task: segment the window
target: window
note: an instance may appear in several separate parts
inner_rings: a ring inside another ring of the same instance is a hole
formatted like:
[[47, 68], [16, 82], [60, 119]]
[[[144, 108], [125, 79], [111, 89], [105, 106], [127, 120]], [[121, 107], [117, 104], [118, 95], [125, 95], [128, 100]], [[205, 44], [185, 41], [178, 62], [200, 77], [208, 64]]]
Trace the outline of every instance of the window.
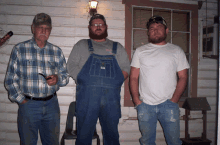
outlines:
[[[184, 51], [191, 66], [191, 68], [189, 71], [189, 77], [187, 89], [185, 91], [182, 96], [182, 100], [187, 97], [196, 97], [197, 93], [197, 64], [198, 60], [195, 58], [198, 58], [198, 10], [196, 5], [191, 5], [175, 3], [163, 2], [152, 2], [142, 0], [138, 1], [130, 0], [129, 1], [125, 0], [125, 7], [126, 5], [125, 13], [126, 17], [125, 26], [126, 33], [125, 31], [125, 46], [128, 51], [130, 50], [129, 54], [131, 58], [136, 48], [145, 44], [148, 43], [148, 39], [146, 25], [148, 19], [153, 15], [159, 15], [163, 17], [166, 21], [168, 25], [169, 31], [166, 41], [177, 45], [181, 47]], [[125, 106], [133, 106], [131, 99], [130, 92], [128, 91], [126, 94], [126, 90], [129, 90], [127, 86], [125, 84], [125, 95], [124, 102]]]
[[[163, 17], [166, 21], [169, 29], [169, 32], [167, 36], [166, 41], [171, 43], [180, 46], [184, 51], [185, 52], [189, 62], [190, 62], [190, 33], [190, 11], [183, 11], [172, 9], [167, 9], [150, 7], [146, 7], [132, 6], [133, 20], [132, 35], [133, 41], [132, 55], [138, 46], [139, 47], [147, 43], [148, 43], [148, 38], [147, 33], [146, 24], [149, 18], [154, 15], [158, 15]], [[184, 93], [183, 93], [182, 97], [188, 97], [189, 92], [187, 91], [190, 91], [190, 87], [189, 89], [190, 84], [188, 84]], [[190, 70], [188, 73], [189, 77], [190, 75]], [[189, 79], [188, 83], [191, 81]]]
[[202, 52], [203, 56], [215, 56], [213, 55], [217, 56], [218, 54], [218, 40], [217, 42], [218, 36], [218, 23], [213, 24], [215, 25], [208, 26], [203, 28], [203, 40], [202, 38], [203, 45], [202, 49], [203, 53]]

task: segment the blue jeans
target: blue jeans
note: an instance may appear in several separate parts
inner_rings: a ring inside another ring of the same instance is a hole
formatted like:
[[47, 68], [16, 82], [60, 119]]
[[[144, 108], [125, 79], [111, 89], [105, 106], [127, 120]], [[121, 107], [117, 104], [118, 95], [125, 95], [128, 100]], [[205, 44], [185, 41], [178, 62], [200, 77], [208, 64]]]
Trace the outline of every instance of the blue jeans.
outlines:
[[18, 113], [18, 128], [20, 139], [20, 144], [23, 145], [35, 145], [37, 144], [38, 136], [38, 131], [39, 131], [41, 139], [42, 144], [45, 145], [59, 145], [59, 141], [60, 123], [60, 110], [58, 102], [57, 96], [54, 96], [54, 97], [47, 101], [42, 101], [28, 100], [28, 102], [24, 104], [20, 104], [19, 106]]
[[95, 87], [91, 86], [85, 87], [87, 86], [80, 86], [80, 90], [81, 94], [77, 100], [76, 107], [77, 111], [76, 116], [77, 114], [77, 136], [76, 145], [91, 145], [92, 136], [93, 136], [98, 118], [99, 118], [100, 124], [102, 128], [103, 137], [103, 141], [105, 145], [120, 145], [119, 140], [118, 126], [119, 120], [121, 116], [120, 103], [120, 87], [117, 92], [115, 88]]
[[169, 100], [157, 105], [147, 105], [149, 104], [142, 103], [136, 107], [138, 115], [139, 126], [142, 136], [140, 140], [141, 145], [156, 145], [155, 141], [156, 139], [156, 133], [157, 121], [158, 119], [163, 129], [166, 141], [168, 145], [181, 145], [182, 143], [180, 139], [180, 130], [179, 111], [179, 107], [177, 103], [174, 103]]

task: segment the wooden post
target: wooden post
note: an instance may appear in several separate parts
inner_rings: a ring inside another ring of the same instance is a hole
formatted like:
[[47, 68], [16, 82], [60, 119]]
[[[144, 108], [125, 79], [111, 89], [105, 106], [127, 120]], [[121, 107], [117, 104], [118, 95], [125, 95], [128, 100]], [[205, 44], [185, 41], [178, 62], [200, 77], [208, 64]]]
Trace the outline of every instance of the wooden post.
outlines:
[[204, 139], [205, 141], [206, 137], [206, 133], [207, 123], [206, 125], [207, 121], [207, 114], [205, 110], [202, 110], [203, 118], [203, 128], [202, 139]]
[[188, 126], [189, 128], [188, 124], [189, 118], [188, 116], [190, 115], [190, 111], [186, 109], [185, 110], [185, 137], [187, 141], [189, 138], [188, 129], [189, 131]]

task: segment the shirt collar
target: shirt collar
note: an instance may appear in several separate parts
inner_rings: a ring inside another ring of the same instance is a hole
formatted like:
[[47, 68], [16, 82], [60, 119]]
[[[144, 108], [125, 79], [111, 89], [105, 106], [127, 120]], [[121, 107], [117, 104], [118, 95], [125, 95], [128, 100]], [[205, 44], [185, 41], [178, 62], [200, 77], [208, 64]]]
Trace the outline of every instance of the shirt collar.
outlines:
[[34, 45], [35, 48], [38, 49], [45, 49], [47, 46], [48, 42], [46, 40], [46, 43], [44, 47], [42, 48], [39, 47], [36, 42], [34, 38], [35, 37], [32, 37], [32, 41]]

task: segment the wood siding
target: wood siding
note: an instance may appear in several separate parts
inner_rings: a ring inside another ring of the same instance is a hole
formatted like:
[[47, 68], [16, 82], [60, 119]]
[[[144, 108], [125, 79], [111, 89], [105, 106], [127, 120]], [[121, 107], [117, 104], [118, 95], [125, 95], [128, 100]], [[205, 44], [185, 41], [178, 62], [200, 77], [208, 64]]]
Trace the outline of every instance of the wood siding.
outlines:
[[[3, 84], [6, 70], [11, 51], [14, 45], [18, 43], [32, 38], [31, 30], [30, 26], [36, 13], [44, 12], [50, 15], [52, 19], [52, 23], [53, 27], [49, 42], [59, 46], [62, 49], [67, 60], [71, 50], [74, 44], [81, 39], [88, 38], [88, 0], [36, 0], [0, 0], [0, 27], [6, 31], [13, 31], [14, 33], [7, 46], [0, 48], [0, 130], [0, 145], [19, 145], [19, 137], [17, 129], [17, 114], [18, 104], [9, 102], [7, 92], [5, 89]], [[216, 81], [217, 76], [216, 74], [217, 70], [215, 67], [216, 64], [211, 61], [201, 60], [199, 64], [198, 81], [198, 97], [207, 97], [209, 103], [210, 103], [212, 110], [208, 112], [208, 139], [210, 139], [214, 142], [215, 134], [214, 129], [215, 131], [216, 95], [217, 88]], [[124, 47], [125, 43], [125, 8], [123, 3], [122, 5], [122, 0], [99, 0], [98, 12], [106, 16], [108, 27], [109, 39], [110, 39], [120, 42]], [[137, 117], [136, 110], [132, 107], [124, 107], [124, 86], [122, 86], [121, 96], [122, 113], [122, 117], [120, 120], [119, 128], [121, 145], [140, 145], [138, 140], [141, 136], [138, 126], [138, 121], [131, 119]], [[66, 87], [62, 87], [58, 92], [58, 96], [61, 113], [61, 128], [60, 137], [61, 137], [65, 128], [66, 117], [69, 103], [75, 100], [75, 83], [71, 78], [69, 83]], [[198, 119], [190, 121], [190, 136], [201, 136], [202, 130], [202, 121]], [[161, 126], [158, 123], [157, 132], [157, 139], [156, 141], [157, 145], [166, 145]], [[181, 137], [184, 137], [184, 123], [182, 117], [185, 113], [184, 109], [180, 108], [181, 116]], [[97, 126], [97, 130], [102, 140], [101, 128], [98, 122]], [[193, 117], [196, 116], [201, 117], [200, 112], [194, 112], [190, 115]], [[68, 145], [74, 145], [75, 141], [70, 140], [65, 142]], [[37, 144], [41, 145], [40, 137]]]

